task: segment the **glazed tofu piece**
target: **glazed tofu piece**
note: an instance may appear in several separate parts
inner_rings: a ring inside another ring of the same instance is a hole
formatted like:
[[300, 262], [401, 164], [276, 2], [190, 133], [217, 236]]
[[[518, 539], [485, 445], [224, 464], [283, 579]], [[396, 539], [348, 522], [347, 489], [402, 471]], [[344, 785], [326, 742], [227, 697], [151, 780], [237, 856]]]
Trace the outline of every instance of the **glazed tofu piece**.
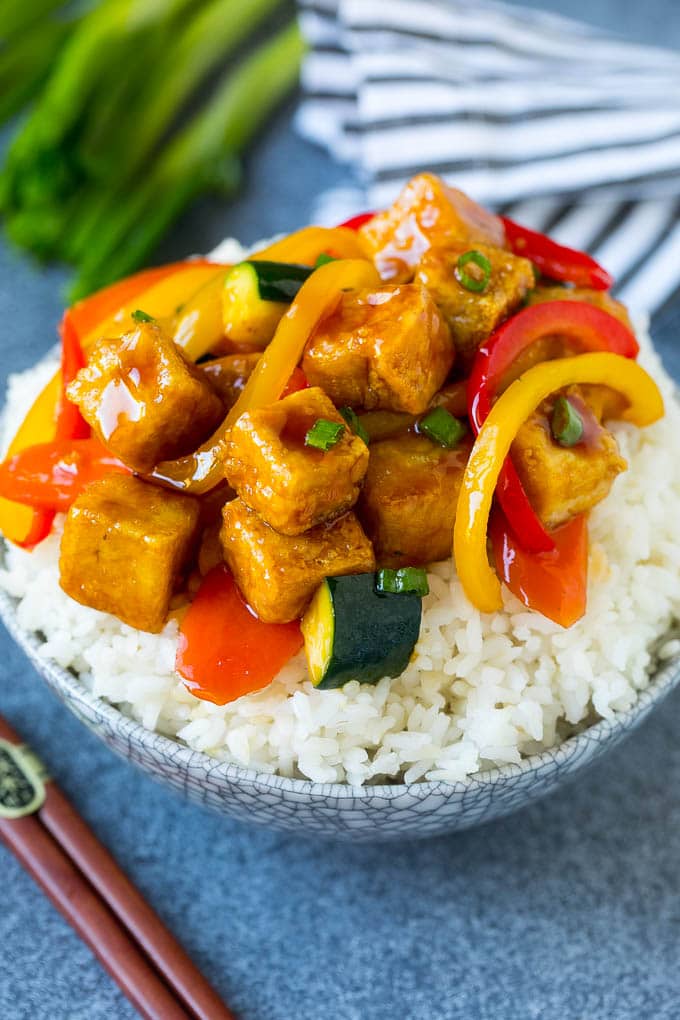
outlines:
[[424, 436], [408, 434], [400, 437], [371, 444], [369, 468], [357, 509], [360, 520], [373, 544], [378, 565], [395, 568], [410, 565], [422, 565], [451, 557], [453, 532], [458, 496], [471, 445], [470, 440], [464, 440], [453, 450], [442, 449]]
[[224, 416], [223, 404], [202, 373], [186, 360], [179, 348], [155, 323], [142, 323], [121, 338], [100, 340], [92, 350], [86, 367], [82, 368], [68, 389], [68, 398], [79, 406], [82, 414], [107, 448], [131, 468], [142, 473], [150, 472], [158, 462], [188, 454], [198, 447]]
[[505, 231], [501, 220], [476, 203], [461, 191], [447, 186], [439, 177], [429, 173], [423, 173], [415, 177], [407, 184], [391, 207], [375, 216], [360, 229], [360, 235], [382, 278], [391, 281], [407, 281], [411, 279], [416, 265], [430, 247], [460, 244], [466, 246], [486, 244], [502, 247], [505, 242]]
[[626, 306], [621, 302], [612, 297], [609, 292], [587, 288], [551, 286], [540, 286], [533, 288], [527, 298], [527, 304], [532, 305], [552, 301], [562, 300], [579, 301], [595, 306], [617, 318], [623, 324], [633, 332], [633, 327]]
[[368, 572], [375, 569], [373, 549], [354, 514], [350, 512], [329, 525], [321, 525], [299, 536], [283, 536], [271, 528], [238, 498], [224, 507], [221, 537], [224, 556], [245, 599], [260, 618], [267, 622], [288, 622], [302, 616], [317, 587], [325, 577]]
[[[225, 467], [228, 480], [244, 502], [258, 513], [268, 525], [284, 535], [297, 535], [341, 515], [353, 506], [358, 497], [360, 485], [368, 467], [369, 453], [366, 444], [354, 434], [321, 389], [313, 387], [295, 393], [266, 407], [243, 414], [232, 427]], [[306, 444], [305, 437], [314, 424], [320, 419], [338, 424], [343, 429], [338, 441], [326, 451]]]
[[519, 431], [511, 449], [513, 462], [533, 507], [546, 527], [555, 528], [575, 516], [588, 511], [607, 496], [617, 475], [626, 469], [628, 463], [620, 456], [615, 437], [597, 421], [596, 417], [582, 398], [580, 389], [572, 386], [565, 394], [582, 416], [585, 428], [583, 440], [573, 447], [566, 448], [555, 442], [551, 434], [550, 421], [554, 398], [547, 401], [529, 418]]
[[311, 384], [322, 387], [336, 405], [402, 411], [417, 414], [424, 412], [435, 393], [445, 381], [453, 365], [455, 350], [447, 325], [426, 289], [420, 284], [386, 285], [378, 290], [367, 289], [343, 295], [336, 313], [321, 322], [309, 340], [301, 366]]
[[131, 476], [116, 474], [91, 484], [72, 505], [66, 518], [61, 545], [60, 564], [60, 585], [68, 595], [79, 603], [113, 615], [131, 626], [144, 631], [157, 632], [163, 628], [176, 584], [193, 550], [199, 517], [199, 503], [193, 498], [169, 492]]
[[236, 402], [261, 356], [259, 352], [254, 353], [234, 354], [211, 360], [199, 366], [199, 370], [222, 401], [225, 410], [229, 410]]
[[[469, 365], [478, 348], [493, 332], [500, 323], [516, 310], [535, 283], [532, 263], [501, 248], [476, 243], [473, 248], [487, 258], [491, 266], [491, 274], [483, 292], [477, 292], [466, 288], [458, 279], [456, 273], [458, 260], [465, 252], [470, 250], [469, 246], [432, 247], [425, 254], [417, 267], [416, 279], [427, 288], [448, 323], [458, 356], [464, 366]], [[471, 261], [462, 268], [473, 279], [479, 278], [479, 268]]]

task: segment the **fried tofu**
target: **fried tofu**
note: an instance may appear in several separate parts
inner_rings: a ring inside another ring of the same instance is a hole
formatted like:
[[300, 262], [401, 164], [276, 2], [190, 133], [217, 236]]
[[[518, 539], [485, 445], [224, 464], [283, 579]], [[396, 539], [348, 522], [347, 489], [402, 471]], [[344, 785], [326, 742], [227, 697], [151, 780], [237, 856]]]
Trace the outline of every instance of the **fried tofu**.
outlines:
[[64, 591], [79, 603], [113, 615], [134, 628], [155, 633], [161, 630], [166, 622], [169, 606], [177, 581], [193, 550], [199, 518], [199, 503], [193, 498], [170, 492], [127, 475], [113, 474], [88, 486], [72, 505], [66, 518], [61, 545], [60, 564], [60, 584]]
[[316, 589], [325, 577], [368, 572], [375, 569], [373, 549], [354, 514], [350, 512], [329, 525], [321, 525], [299, 536], [283, 536], [271, 528], [238, 498], [224, 507], [221, 539], [225, 558], [244, 597], [260, 619], [267, 622], [282, 623], [302, 617]]
[[386, 285], [379, 290], [367, 289], [343, 295], [336, 313], [321, 322], [309, 340], [301, 366], [311, 384], [322, 387], [336, 405], [402, 411], [417, 414], [424, 412], [435, 393], [445, 381], [453, 365], [455, 350], [447, 325], [426, 289], [420, 284]]
[[214, 359], [198, 366], [201, 373], [207, 380], [212, 388], [222, 400], [225, 410], [229, 410], [235, 404], [261, 356], [259, 352], [253, 353], [234, 354]]
[[470, 440], [464, 440], [453, 450], [442, 449], [424, 436], [408, 434], [397, 438], [385, 440], [371, 445], [369, 468], [357, 509], [358, 516], [373, 544], [378, 565], [395, 568], [410, 565], [422, 565], [451, 557], [453, 533], [458, 496], [471, 445]]
[[84, 417], [107, 448], [131, 468], [142, 473], [149, 473], [158, 462], [188, 454], [198, 447], [224, 416], [223, 404], [201, 372], [188, 362], [178, 347], [155, 323], [142, 323], [121, 338], [100, 340], [92, 350], [87, 363], [68, 387], [68, 398], [78, 405]]
[[[461, 363], [465, 366], [469, 365], [480, 345], [490, 336], [500, 323], [516, 310], [535, 283], [532, 263], [501, 248], [476, 243], [473, 249], [487, 258], [491, 266], [491, 273], [487, 284], [482, 293], [467, 289], [458, 279], [456, 273], [458, 258], [469, 250], [469, 246], [450, 246], [446, 248], [430, 248], [424, 255], [417, 268], [416, 279], [426, 287], [447, 321]], [[463, 270], [475, 280], [479, 271], [473, 262], [468, 262]]]
[[[369, 453], [366, 444], [354, 434], [321, 389], [314, 387], [299, 391], [268, 406], [243, 414], [232, 427], [225, 469], [229, 481], [243, 501], [258, 513], [267, 524], [284, 535], [298, 535], [322, 523], [335, 519], [352, 507], [358, 498], [359, 488], [368, 467]], [[306, 445], [305, 436], [319, 418], [339, 424], [344, 429], [338, 441], [326, 451]]]
[[400, 282], [411, 280], [416, 265], [431, 246], [487, 244], [502, 247], [505, 242], [505, 231], [500, 219], [476, 203], [461, 191], [447, 186], [439, 177], [428, 172], [416, 176], [406, 185], [394, 203], [386, 211], [379, 213], [362, 226], [359, 233], [367, 251], [374, 260], [381, 277], [385, 280]]
[[519, 431], [511, 449], [512, 459], [531, 503], [544, 525], [549, 528], [557, 527], [577, 515], [587, 512], [607, 496], [617, 475], [627, 468], [627, 462], [620, 456], [615, 437], [602, 426], [584, 401], [578, 387], [570, 387], [565, 394], [583, 417], [585, 428], [583, 441], [569, 448], [562, 447], [552, 438], [550, 422], [554, 398], [549, 398], [525, 423]]

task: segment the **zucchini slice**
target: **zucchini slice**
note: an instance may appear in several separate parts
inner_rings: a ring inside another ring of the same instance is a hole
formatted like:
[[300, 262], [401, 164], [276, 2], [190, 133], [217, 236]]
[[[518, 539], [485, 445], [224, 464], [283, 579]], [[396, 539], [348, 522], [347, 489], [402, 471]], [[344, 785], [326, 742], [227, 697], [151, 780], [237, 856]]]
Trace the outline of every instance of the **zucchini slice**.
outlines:
[[235, 265], [226, 276], [223, 295], [223, 323], [226, 336], [235, 344], [243, 347], [261, 350], [270, 342], [282, 317], [303, 283], [313, 271], [311, 267], [264, 261], [245, 262]]
[[375, 587], [375, 573], [327, 577], [317, 590], [301, 624], [310, 677], [315, 687], [322, 689], [337, 688], [354, 679], [363, 683], [375, 683], [383, 677], [397, 677], [405, 670], [420, 632], [422, 601], [419, 596], [410, 594], [377, 594]]
[[302, 285], [314, 271], [314, 267], [298, 264], [275, 262], [263, 260], [254, 260], [244, 264], [253, 268], [257, 278], [260, 298], [267, 301], [290, 302], [294, 299]]

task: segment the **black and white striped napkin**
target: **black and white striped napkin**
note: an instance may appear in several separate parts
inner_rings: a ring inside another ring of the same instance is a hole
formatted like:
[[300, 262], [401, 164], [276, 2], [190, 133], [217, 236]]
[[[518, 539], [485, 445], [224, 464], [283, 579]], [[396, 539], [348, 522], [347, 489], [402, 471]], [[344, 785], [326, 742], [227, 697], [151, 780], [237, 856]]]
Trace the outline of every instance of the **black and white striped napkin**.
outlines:
[[593, 28], [552, 14], [481, 0], [300, 0], [302, 25], [311, 46], [303, 71], [304, 100], [298, 114], [298, 130], [356, 167], [357, 186], [324, 195], [316, 218], [329, 224], [361, 210], [386, 206], [413, 172], [429, 168], [479, 200], [565, 244], [590, 251], [616, 277], [619, 296], [633, 307], [656, 312], [680, 290], [680, 54], [614, 40]]

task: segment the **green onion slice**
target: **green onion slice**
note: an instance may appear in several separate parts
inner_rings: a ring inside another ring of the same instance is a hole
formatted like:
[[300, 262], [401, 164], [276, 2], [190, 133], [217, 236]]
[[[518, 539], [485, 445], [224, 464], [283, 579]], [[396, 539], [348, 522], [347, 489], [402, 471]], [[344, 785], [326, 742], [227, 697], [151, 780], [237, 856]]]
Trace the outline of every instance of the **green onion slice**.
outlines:
[[346, 426], [342, 424], [325, 419], [318, 419], [308, 431], [305, 437], [305, 445], [319, 449], [323, 451], [327, 451], [337, 444], [345, 431]]
[[376, 576], [375, 589], [378, 594], [413, 594], [422, 597], [429, 593], [429, 588], [426, 571], [422, 568], [410, 567], [395, 569], [384, 568], [377, 571]]
[[[492, 271], [491, 262], [484, 254], [476, 250], [471, 250], [461, 254], [456, 263], [455, 276], [458, 282], [466, 289], [472, 292], [481, 293], [485, 291], [488, 285]], [[470, 274], [465, 267], [472, 263], [481, 273]]]
[[140, 309], [136, 309], [132, 314], [132, 318], [135, 322], [140, 323], [146, 323], [155, 321], [154, 317]]
[[451, 449], [457, 446], [467, 431], [467, 426], [443, 407], [439, 406], [433, 409], [418, 422], [417, 428], [419, 432], [425, 434], [429, 439], [445, 448]]
[[572, 403], [565, 396], [559, 396], [555, 402], [551, 420], [551, 430], [554, 440], [563, 447], [572, 447], [581, 441], [584, 431], [584, 425], [582, 417]]
[[339, 413], [345, 420], [354, 433], [367, 445], [369, 445], [370, 439], [368, 432], [362, 424], [354, 410], [350, 407], [340, 407]]

